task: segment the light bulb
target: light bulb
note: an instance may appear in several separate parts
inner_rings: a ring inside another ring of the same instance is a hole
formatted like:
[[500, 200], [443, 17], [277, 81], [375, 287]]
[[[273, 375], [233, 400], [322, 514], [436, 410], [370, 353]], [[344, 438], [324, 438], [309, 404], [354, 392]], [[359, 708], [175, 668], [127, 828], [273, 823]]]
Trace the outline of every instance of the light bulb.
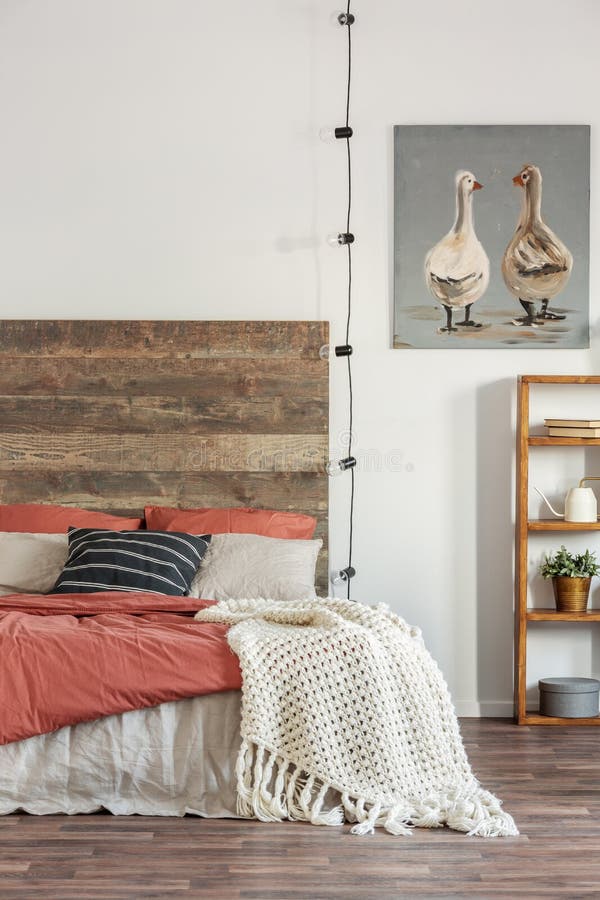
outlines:
[[351, 126], [343, 126], [333, 127], [327, 126], [320, 129], [319, 134], [320, 139], [325, 142], [332, 142], [338, 139], [343, 139], [352, 137], [353, 132]]
[[355, 576], [356, 572], [355, 567], [349, 566], [332, 574], [331, 581], [333, 585], [339, 585], [347, 582]]
[[348, 469], [356, 467], [356, 459], [353, 457], [349, 457], [339, 460], [329, 460], [325, 467], [327, 474], [331, 477], [336, 477]]
[[329, 359], [330, 352], [330, 348], [329, 344], [325, 344], [320, 347], [319, 351], [319, 355], [320, 359], [325, 360]]
[[333, 247], [338, 247], [354, 243], [355, 238], [353, 234], [349, 232], [336, 232], [328, 234], [326, 240], [329, 245]]

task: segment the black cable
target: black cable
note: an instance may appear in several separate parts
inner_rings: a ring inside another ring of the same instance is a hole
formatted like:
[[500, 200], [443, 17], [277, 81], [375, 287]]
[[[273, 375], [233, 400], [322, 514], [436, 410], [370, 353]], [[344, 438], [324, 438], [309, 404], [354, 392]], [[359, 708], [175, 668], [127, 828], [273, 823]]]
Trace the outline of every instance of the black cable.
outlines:
[[[351, 79], [352, 69], [352, 49], [350, 11], [351, 0], [348, 0], [346, 11], [348, 50], [346, 104], [345, 126], [349, 128]], [[353, 393], [351, 355], [347, 355], [347, 364], [349, 408], [348, 421], [348, 438], [347, 457], [352, 457], [353, 429]], [[346, 345], [350, 345], [350, 331], [352, 307], [352, 256], [351, 243], [346, 243], [348, 268], [347, 309], [345, 340]], [[346, 137], [347, 161], [347, 199], [346, 233], [351, 233], [352, 183], [352, 166], [350, 142], [350, 138]], [[350, 469], [351, 484], [349, 520], [348, 568], [352, 567], [354, 514], [355, 482], [355, 471], [354, 467]], [[351, 577], [347, 579], [347, 599], [351, 599]]]
[[351, 33], [350, 10], [351, 0], [348, 0], [346, 12], [348, 47], [348, 59], [347, 82], [346, 105], [346, 118], [345, 123], [346, 127], [349, 127], [350, 88], [351, 84]]

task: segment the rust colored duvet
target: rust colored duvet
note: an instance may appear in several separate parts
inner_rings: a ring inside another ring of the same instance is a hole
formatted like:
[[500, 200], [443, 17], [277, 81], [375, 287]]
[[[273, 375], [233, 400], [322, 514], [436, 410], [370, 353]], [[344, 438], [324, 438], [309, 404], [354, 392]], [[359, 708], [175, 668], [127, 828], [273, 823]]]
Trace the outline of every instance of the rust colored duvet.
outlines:
[[237, 659], [226, 641], [227, 626], [196, 622], [192, 614], [212, 602], [146, 593], [103, 592], [90, 594], [56, 595], [12, 595], [0, 597], [0, 745], [56, 730], [61, 727], [135, 709], [154, 706], [167, 701], [240, 688], [241, 676]]

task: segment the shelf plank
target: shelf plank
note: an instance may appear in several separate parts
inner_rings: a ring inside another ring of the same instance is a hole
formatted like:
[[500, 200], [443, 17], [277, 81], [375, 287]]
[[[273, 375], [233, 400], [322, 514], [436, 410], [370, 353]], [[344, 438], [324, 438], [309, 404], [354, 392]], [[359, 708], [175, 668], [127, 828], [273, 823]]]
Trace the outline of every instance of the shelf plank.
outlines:
[[600, 376], [580, 375], [522, 375], [518, 378], [524, 383], [571, 384], [600, 384]]
[[540, 435], [530, 435], [528, 438], [528, 444], [531, 446], [600, 446], [600, 438], [564, 437], [552, 437]]
[[600, 725], [600, 715], [594, 717], [578, 718], [556, 717], [541, 715], [537, 712], [533, 711], [528, 711], [525, 715], [519, 718], [518, 724], [523, 725], [534, 725], [557, 726], [563, 725], [576, 726], [596, 726]]
[[567, 612], [559, 611], [554, 608], [528, 608], [526, 616], [528, 621], [549, 621], [572, 622], [600, 622], [600, 609], [591, 609], [581, 612]]
[[566, 522], [560, 519], [535, 519], [528, 521], [527, 526], [529, 531], [549, 532], [588, 531], [600, 530], [600, 522]]

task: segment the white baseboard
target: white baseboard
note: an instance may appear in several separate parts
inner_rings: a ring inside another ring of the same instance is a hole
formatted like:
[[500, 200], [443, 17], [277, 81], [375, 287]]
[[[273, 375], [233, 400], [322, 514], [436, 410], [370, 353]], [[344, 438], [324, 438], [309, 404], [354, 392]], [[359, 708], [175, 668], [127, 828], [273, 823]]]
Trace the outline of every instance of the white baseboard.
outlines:
[[472, 717], [476, 718], [485, 717], [505, 717], [509, 718], [513, 716], [513, 702], [512, 701], [457, 701], [455, 704], [456, 712], [459, 717]]

